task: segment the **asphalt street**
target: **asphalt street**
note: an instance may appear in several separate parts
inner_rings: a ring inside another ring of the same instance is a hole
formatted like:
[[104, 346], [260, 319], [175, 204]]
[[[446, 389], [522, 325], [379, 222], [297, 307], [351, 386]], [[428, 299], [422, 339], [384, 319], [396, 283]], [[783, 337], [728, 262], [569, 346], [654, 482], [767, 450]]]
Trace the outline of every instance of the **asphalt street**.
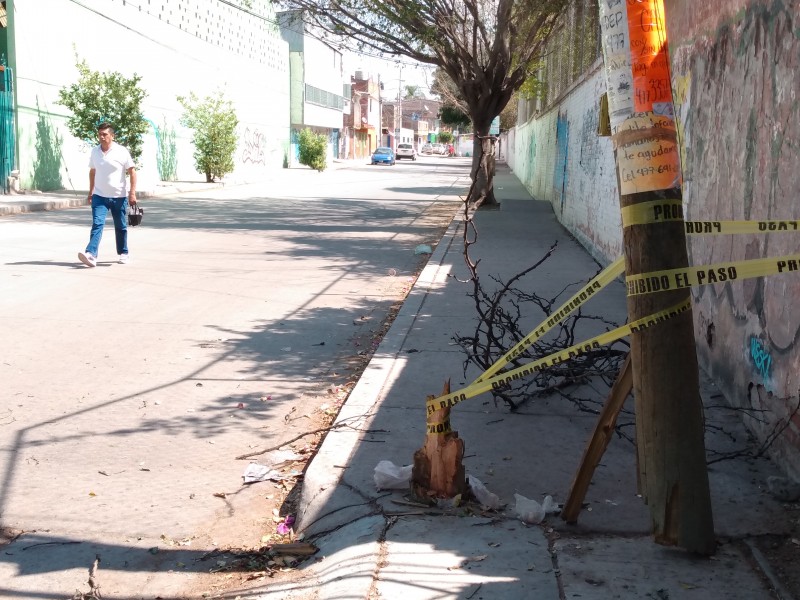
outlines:
[[293, 438], [303, 427], [302, 415], [321, 409], [328, 389], [346, 381], [340, 365], [362, 349], [352, 347], [352, 340], [375, 326], [410, 287], [415, 272], [428, 256], [414, 253], [421, 243], [434, 248], [458, 209], [468, 178], [468, 161], [427, 159], [384, 168], [358, 164], [322, 172], [285, 169], [268, 182], [146, 200], [144, 225], [130, 230], [130, 264], [117, 264], [110, 218], [94, 269], [76, 261], [88, 238], [91, 212], [87, 206], [0, 217], [0, 382], [0, 512], [6, 545], [0, 559], [0, 598], [64, 598], [86, 587], [87, 570], [98, 553], [101, 557], [103, 598], [180, 597], [194, 575], [210, 570], [196, 558], [215, 547], [233, 543], [244, 527], [256, 541], [262, 532], [252, 508], [264, 491], [256, 486], [242, 487], [243, 462], [233, 458], [253, 448]]

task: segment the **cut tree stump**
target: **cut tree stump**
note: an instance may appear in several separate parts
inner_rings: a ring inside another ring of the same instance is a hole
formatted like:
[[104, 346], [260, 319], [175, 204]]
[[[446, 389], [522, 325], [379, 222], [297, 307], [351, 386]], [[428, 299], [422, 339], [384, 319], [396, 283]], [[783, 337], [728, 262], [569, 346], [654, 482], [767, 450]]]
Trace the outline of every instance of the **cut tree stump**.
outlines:
[[[450, 408], [448, 407], [433, 412], [427, 419], [428, 431], [423, 447], [416, 451], [414, 455], [411, 484], [412, 495], [420, 500], [429, 502], [438, 498], [453, 498], [467, 491], [467, 485], [463, 460], [465, 444], [463, 440], [458, 437], [458, 433], [450, 429]], [[450, 394], [450, 379], [445, 384], [441, 395]], [[432, 433], [431, 430], [443, 430], [443, 433]], [[429, 396], [429, 401], [436, 396]]]

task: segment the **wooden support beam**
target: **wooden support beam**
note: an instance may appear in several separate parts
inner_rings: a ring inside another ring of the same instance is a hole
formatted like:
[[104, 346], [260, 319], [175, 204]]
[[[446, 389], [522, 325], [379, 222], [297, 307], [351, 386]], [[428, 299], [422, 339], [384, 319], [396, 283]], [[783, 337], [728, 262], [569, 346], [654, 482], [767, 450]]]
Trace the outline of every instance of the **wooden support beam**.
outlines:
[[578, 515], [594, 473], [609, 443], [616, 424], [617, 419], [626, 399], [632, 390], [633, 382], [630, 353], [628, 354], [617, 378], [610, 391], [591, 437], [586, 447], [578, 470], [572, 483], [570, 491], [561, 513], [562, 519], [569, 523], [577, 522]]

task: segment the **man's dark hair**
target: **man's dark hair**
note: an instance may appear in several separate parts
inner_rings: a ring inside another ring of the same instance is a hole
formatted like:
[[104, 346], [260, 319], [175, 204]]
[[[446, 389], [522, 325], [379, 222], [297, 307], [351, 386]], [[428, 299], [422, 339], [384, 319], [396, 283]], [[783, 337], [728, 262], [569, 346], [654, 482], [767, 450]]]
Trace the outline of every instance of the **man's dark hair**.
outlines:
[[104, 130], [110, 130], [112, 134], [115, 134], [115, 130], [113, 126], [110, 122], [104, 122], [99, 125], [97, 129], [98, 132]]

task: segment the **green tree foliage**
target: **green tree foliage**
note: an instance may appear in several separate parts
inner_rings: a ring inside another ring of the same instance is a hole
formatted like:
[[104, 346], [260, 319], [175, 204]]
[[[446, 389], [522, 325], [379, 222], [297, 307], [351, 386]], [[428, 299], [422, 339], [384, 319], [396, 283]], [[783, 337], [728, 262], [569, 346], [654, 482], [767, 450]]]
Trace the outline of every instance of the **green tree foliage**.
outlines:
[[469, 200], [475, 204], [496, 203], [492, 188], [494, 169], [494, 146], [488, 134], [491, 123], [507, 104], [513, 94], [531, 75], [533, 66], [540, 61], [546, 50], [546, 42], [570, 0], [460, 0], [456, 3], [437, 0], [285, 0], [286, 8], [302, 10], [323, 31], [338, 38], [344, 37], [360, 49], [395, 56], [402, 55], [423, 63], [437, 66], [454, 82], [476, 132], [472, 175], [475, 183]]
[[446, 105], [441, 105], [439, 112], [439, 116], [442, 123], [451, 127], [456, 128], [460, 131], [468, 130], [471, 123], [471, 119], [457, 107]]
[[76, 83], [60, 89], [58, 103], [70, 109], [73, 114], [67, 121], [67, 127], [74, 136], [94, 146], [97, 142], [97, 128], [101, 123], [110, 122], [115, 130], [115, 140], [128, 149], [134, 161], [138, 163], [142, 150], [142, 135], [149, 130], [149, 123], [145, 120], [142, 110], [142, 103], [147, 94], [139, 85], [141, 77], [135, 74], [128, 78], [118, 72], [102, 72], [91, 70], [85, 60], [75, 63], [80, 76]]
[[442, 123], [463, 132], [472, 132], [471, 125], [472, 121], [468, 113], [469, 110], [465, 102], [459, 89], [451, 79], [447, 73], [441, 69], [437, 69], [433, 75], [433, 84], [431, 88], [432, 92], [440, 96], [442, 103], [439, 112], [439, 117]]
[[325, 135], [315, 133], [309, 128], [305, 128], [299, 132], [299, 162], [316, 170], [321, 172], [326, 168], [327, 146], [327, 139]]
[[404, 99], [425, 99], [425, 94], [421, 87], [417, 85], [405, 85], [404, 88], [405, 90]]
[[453, 142], [455, 136], [451, 132], [443, 131], [438, 134], [437, 138], [437, 142], [445, 144], [449, 144]]
[[523, 98], [530, 100], [531, 99], [543, 97], [546, 91], [546, 84], [536, 76], [531, 76], [524, 82], [519, 91]]
[[183, 106], [184, 110], [180, 120], [181, 124], [193, 130], [192, 142], [196, 148], [193, 155], [198, 172], [205, 174], [207, 183], [234, 171], [234, 155], [237, 144], [236, 128], [238, 121], [232, 102], [225, 99], [221, 90], [217, 92], [200, 100], [193, 92], [188, 97], [177, 97], [178, 102]]
[[[458, 88], [442, 69], [437, 69], [433, 75], [432, 91], [442, 98], [442, 105], [440, 109], [440, 119], [444, 124], [457, 129], [462, 132], [471, 132], [471, 120], [468, 114], [468, 109]], [[510, 100], [500, 114], [500, 124], [501, 130], [508, 130], [516, 125], [517, 115], [517, 102], [520, 95], [529, 99], [528, 93], [541, 88], [537, 78], [532, 75], [522, 84], [521, 88], [512, 95]]]
[[508, 130], [516, 126], [518, 111], [518, 100], [520, 96], [519, 92], [516, 92], [512, 97], [510, 101], [503, 110], [500, 115], [500, 127], [501, 131]]

